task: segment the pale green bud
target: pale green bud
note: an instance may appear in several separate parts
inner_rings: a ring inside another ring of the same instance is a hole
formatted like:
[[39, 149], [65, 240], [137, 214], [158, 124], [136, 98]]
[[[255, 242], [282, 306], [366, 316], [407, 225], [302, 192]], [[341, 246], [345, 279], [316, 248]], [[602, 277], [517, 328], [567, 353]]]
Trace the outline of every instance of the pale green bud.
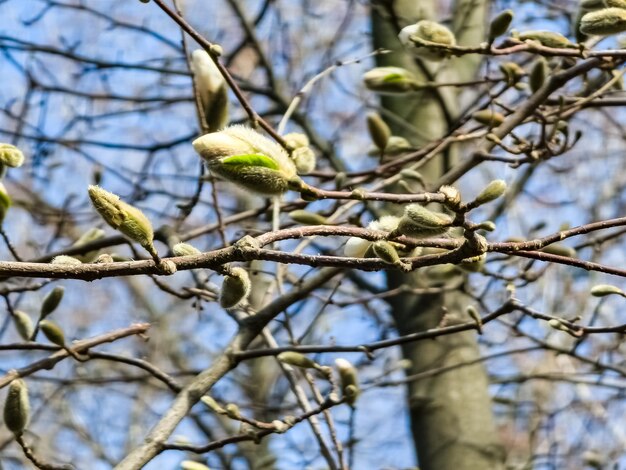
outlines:
[[580, 31], [585, 34], [592, 35], [606, 36], [620, 33], [626, 31], [626, 10], [622, 8], [617, 8], [608, 8], [590, 12], [586, 14], [581, 18]]
[[411, 269], [411, 265], [403, 262], [400, 258], [396, 249], [392, 244], [386, 241], [382, 240], [378, 240], [372, 244], [372, 248], [375, 255], [379, 258], [386, 263], [394, 265], [399, 267], [404, 270], [408, 271]]
[[513, 11], [509, 9], [502, 12], [497, 15], [491, 22], [489, 26], [489, 31], [488, 40], [490, 43], [498, 37], [504, 35], [507, 31], [513, 19], [514, 15]]
[[567, 257], [571, 257], [572, 258], [576, 257], [576, 251], [572, 248], [562, 244], [556, 243], [539, 250], [546, 253]]
[[357, 237], [350, 237], [346, 243], [344, 247], [344, 255], [348, 257], [361, 258], [365, 257], [365, 255], [370, 247], [371, 242]]
[[378, 113], [369, 113], [367, 116], [367, 125], [370, 136], [372, 140], [378, 149], [383, 150], [386, 148], [391, 132], [389, 127], [380, 116]]
[[539, 57], [533, 64], [531, 71], [529, 75], [529, 84], [532, 92], [535, 92], [542, 87], [546, 79], [550, 72], [549, 66], [547, 60], [543, 57]]
[[285, 432], [290, 428], [287, 424], [282, 421], [278, 420], [273, 420], [272, 423], [277, 433], [281, 434]]
[[602, 297], [615, 294], [622, 296], [626, 296], [626, 294], [620, 289], [612, 285], [603, 284], [601, 285], [597, 285], [593, 287], [590, 291], [591, 295], [598, 297]]
[[90, 198], [95, 208], [102, 218], [113, 228], [119, 231], [132, 240], [138, 243], [152, 254], [156, 252], [153, 245], [153, 239], [154, 235], [152, 225], [146, 216], [138, 209], [120, 200], [118, 196], [99, 187], [91, 185], [88, 190]]
[[176, 244], [172, 247], [172, 251], [175, 256], [195, 256], [201, 254], [200, 250], [199, 250], [190, 244], [180, 242]]
[[520, 79], [524, 77], [525, 73], [524, 69], [520, 65], [515, 62], [506, 62], [501, 64], [500, 64], [499, 68], [506, 78], [507, 82], [510, 86], [515, 85]]
[[227, 125], [228, 121], [228, 89], [225, 80], [214, 62], [206, 51], [202, 49], [198, 49], [192, 52], [190, 64], [196, 85], [197, 92], [204, 111], [204, 115], [210, 132], [219, 131]]
[[242, 416], [239, 408], [236, 404], [232, 403], [230, 403], [225, 406], [225, 409], [227, 416], [233, 419], [240, 419]]
[[566, 37], [559, 33], [550, 31], [536, 30], [523, 32], [518, 34], [518, 38], [522, 41], [527, 41], [527, 40], [539, 42], [542, 46], [553, 48], [577, 48], [574, 44], [569, 41]]
[[242, 268], [236, 267], [230, 269], [229, 275], [225, 276], [220, 293], [219, 301], [221, 306], [225, 308], [234, 308], [246, 301], [250, 293], [251, 287], [250, 279], [248, 273]]
[[12, 204], [12, 201], [5, 188], [4, 184], [0, 183], [0, 226], [4, 220], [5, 216]]
[[479, 206], [497, 199], [502, 196], [505, 192], [507, 188], [506, 182], [502, 180], [493, 180], [483, 189], [475, 199], [472, 204], [475, 206]]
[[459, 264], [460, 267], [468, 271], [473, 272], [479, 272], [483, 269], [486, 259], [486, 255], [484, 252], [483, 254], [476, 256], [468, 258], [463, 259]]
[[110, 263], [114, 262], [114, 259], [112, 255], [107, 253], [102, 253], [104, 254], [101, 254], [96, 258], [95, 263], [100, 264]]
[[302, 354], [295, 352], [289, 351], [278, 354], [277, 358], [280, 362], [297, 367], [302, 368], [317, 368], [318, 365], [313, 360]]
[[28, 341], [32, 338], [34, 331], [34, 327], [33, 322], [28, 314], [22, 311], [16, 310], [13, 315], [13, 319], [15, 327], [20, 336], [24, 341]]
[[236, 184], [261, 194], [276, 195], [286, 192], [293, 181], [297, 180], [296, 166], [284, 149], [274, 142], [252, 129], [242, 126], [235, 125], [227, 128], [222, 131], [204, 135], [193, 142], [194, 149], [205, 161], [211, 171]]
[[471, 117], [476, 121], [482, 124], [486, 125], [490, 127], [496, 127], [504, 122], [505, 116], [498, 112], [493, 111], [489, 109], [485, 109], [474, 112]]
[[51, 262], [51, 264], [62, 265], [81, 265], [82, 263], [81, 261], [76, 258], [69, 256], [64, 255], [61, 255], [54, 257]]
[[4, 143], [0, 143], [0, 164], [15, 168], [22, 166], [24, 162], [24, 154], [16, 147], [10, 144]]
[[397, 232], [411, 237], [426, 238], [441, 235], [447, 232], [452, 223], [453, 219], [446, 214], [432, 211], [418, 204], [411, 204], [405, 207], [404, 215], [400, 220], [397, 228]]
[[384, 94], [401, 94], [410, 92], [418, 89], [420, 85], [416, 76], [402, 67], [389, 67], [377, 67], [367, 72], [363, 76], [363, 80], [365, 85], [369, 90]]
[[492, 221], [485, 221], [478, 224], [476, 226], [477, 229], [481, 229], [486, 231], [491, 232], [495, 231], [496, 227], [496, 224]]
[[63, 286], [57, 286], [46, 295], [42, 303], [40, 313], [40, 318], [43, 319], [52, 313], [58, 306], [63, 298], [65, 290]]
[[4, 407], [4, 420], [7, 427], [11, 432], [17, 436], [21, 436], [28, 423], [30, 416], [30, 409], [27, 385], [23, 380], [18, 378], [14, 380], [10, 383], [9, 388]]
[[346, 402], [350, 405], [353, 406], [359, 394], [358, 375], [355, 367], [348, 361], [342, 358], [335, 359], [335, 365], [339, 373], [341, 381], [341, 385]]
[[297, 173], [300, 174], [306, 174], [310, 173], [315, 170], [316, 164], [317, 163], [315, 153], [308, 147], [301, 147], [296, 149], [292, 152], [291, 156], [295, 164]]
[[[428, 20], [422, 20], [415, 24], [407, 26], [401, 30], [398, 36], [401, 43], [412, 51], [414, 55], [432, 61], [440, 61], [449, 56], [449, 52], [441, 48], [433, 47], [437, 45], [450, 46], [456, 45], [456, 40], [454, 34], [446, 27], [436, 22]], [[433, 43], [430, 48], [428, 43]]]
[[289, 217], [296, 222], [301, 224], [310, 225], [323, 225], [327, 223], [327, 219], [322, 215], [304, 210], [294, 210], [289, 213]]
[[54, 322], [50, 320], [43, 320], [39, 322], [39, 327], [49, 341], [56, 345], [61, 347], [65, 347], [65, 337], [63, 331], [59, 325]]

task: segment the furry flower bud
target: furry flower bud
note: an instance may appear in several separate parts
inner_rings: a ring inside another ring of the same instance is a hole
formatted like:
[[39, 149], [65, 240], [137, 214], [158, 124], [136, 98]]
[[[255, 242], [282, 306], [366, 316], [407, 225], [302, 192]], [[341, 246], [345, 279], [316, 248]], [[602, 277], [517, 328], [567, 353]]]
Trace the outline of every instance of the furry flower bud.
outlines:
[[54, 344], [60, 347], [65, 347], [65, 337], [63, 331], [59, 325], [54, 322], [50, 320], [43, 320], [39, 322], [39, 326], [41, 330], [49, 341]]
[[363, 80], [366, 87], [372, 91], [383, 94], [401, 94], [413, 91], [420, 87], [417, 77], [409, 71], [403, 68], [390, 66], [388, 67], [377, 67], [367, 72], [363, 75]]
[[496, 127], [504, 122], [505, 118], [503, 114], [493, 111], [489, 109], [485, 109], [474, 112], [472, 115], [472, 118], [479, 123], [486, 125], [490, 127]]
[[17, 436], [22, 434], [28, 423], [30, 416], [30, 409], [27, 385], [23, 380], [18, 378], [14, 380], [10, 383], [9, 388], [4, 407], [4, 420], [7, 427], [11, 432]]
[[488, 42], [491, 43], [498, 37], [504, 35], [507, 31], [512, 21], [514, 16], [513, 11], [509, 9], [502, 12], [497, 15], [490, 23], [489, 28]]
[[406, 271], [411, 271], [411, 265], [403, 262], [400, 258], [396, 249], [392, 244], [386, 241], [382, 240], [378, 240], [372, 244], [372, 248], [375, 255], [379, 258], [386, 263], [391, 264], [397, 266]]
[[432, 211], [419, 204], [411, 204], [405, 207], [404, 215], [400, 220], [396, 231], [401, 234], [413, 237], [424, 238], [436, 236], [446, 233], [453, 221], [451, 217], [446, 214]]
[[535, 41], [546, 47], [555, 48], [576, 48], [576, 45], [570, 42], [566, 37], [559, 33], [550, 31], [537, 30], [523, 32], [518, 34], [518, 39], [522, 41]]
[[327, 223], [326, 217], [316, 213], [303, 210], [294, 210], [289, 213], [289, 217], [296, 222], [301, 224], [312, 225], [323, 225]]
[[602, 297], [615, 294], [615, 295], [626, 296], [626, 294], [620, 289], [615, 286], [606, 284], [600, 284], [602, 285], [597, 285], [593, 287], [590, 291], [591, 295], [597, 297]]
[[452, 46], [456, 45], [456, 40], [454, 34], [446, 27], [436, 22], [428, 20], [422, 20], [415, 24], [407, 26], [401, 30], [398, 36], [402, 44], [406, 47], [411, 49], [414, 55], [432, 61], [441, 61], [449, 56], [449, 52], [444, 49], [437, 47], [437, 45], [448, 46]]
[[278, 354], [277, 359], [282, 363], [291, 365], [296, 367], [305, 368], [317, 368], [318, 365], [313, 360], [302, 354], [295, 352], [289, 351]]
[[291, 149], [295, 149], [309, 146], [309, 140], [307, 135], [301, 133], [292, 133], [284, 134], [283, 138], [287, 146]]
[[291, 156], [295, 164], [297, 173], [300, 174], [306, 174], [314, 171], [317, 162], [315, 154], [309, 147], [301, 147], [294, 150], [293, 151]]
[[34, 331], [34, 326], [32, 321], [29, 315], [22, 311], [16, 310], [13, 315], [13, 319], [15, 327], [18, 332], [20, 336], [24, 341], [28, 341], [32, 338]]
[[220, 293], [219, 301], [221, 306], [225, 308], [235, 308], [245, 301], [246, 301], [250, 293], [251, 287], [250, 279], [248, 273], [242, 268], [236, 267], [230, 269], [230, 274], [225, 276]]
[[9, 209], [12, 204], [12, 201], [6, 190], [5, 186], [0, 182], [0, 225], [1, 225]]
[[483, 189], [475, 199], [472, 204], [475, 206], [479, 206], [492, 201], [502, 196], [505, 192], [507, 188], [506, 182], [502, 180], [493, 180]]
[[335, 365], [339, 373], [341, 381], [341, 385], [344, 397], [349, 405], [353, 406], [359, 394], [358, 375], [355, 367], [348, 361], [342, 358], [335, 359]]
[[606, 36], [621, 33], [626, 31], [626, 9], [613, 7], [590, 12], [586, 14], [581, 18], [580, 27], [581, 32], [588, 35], [593, 35]]
[[40, 318], [43, 319], [52, 313], [58, 306], [63, 298], [65, 290], [63, 286], [57, 286], [46, 295], [42, 303], [40, 313]]
[[278, 195], [287, 191], [293, 181], [297, 180], [296, 167], [284, 149], [274, 142], [252, 129], [242, 126], [237, 125], [228, 127], [222, 131], [204, 135], [193, 142], [194, 149], [204, 160], [211, 171], [236, 184], [261, 194]]
[[367, 116], [367, 125], [370, 136], [377, 148], [382, 151], [386, 148], [389, 139], [391, 135], [391, 132], [389, 127], [380, 116], [378, 113], [369, 113]]
[[22, 166], [24, 162], [24, 154], [16, 147], [10, 144], [4, 143], [0, 143], [0, 164], [15, 168]]
[[64, 255], [61, 255], [54, 257], [51, 262], [51, 264], [60, 265], [81, 265], [82, 263], [79, 259], [69, 256]]
[[529, 84], [532, 92], [536, 92], [545, 82], [546, 78], [549, 74], [550, 69], [547, 60], [543, 57], [539, 57], [534, 63], [531, 69], [529, 76]]
[[176, 244], [172, 247], [172, 251], [175, 256], [193, 256], [201, 254], [200, 250], [189, 244], [180, 242]]
[[101, 188], [101, 187], [91, 185], [88, 190], [91, 201], [97, 211], [104, 220], [113, 228], [119, 231], [127, 237], [138, 243], [152, 254], [156, 252], [153, 245], [154, 232], [151, 224], [147, 217], [138, 209], [120, 200], [118, 196]]
[[206, 51], [202, 49], [197, 49], [191, 53], [191, 68], [208, 128], [210, 132], [218, 131], [225, 127], [228, 121], [228, 108], [229, 104], [227, 86], [225, 80], [214, 62]]

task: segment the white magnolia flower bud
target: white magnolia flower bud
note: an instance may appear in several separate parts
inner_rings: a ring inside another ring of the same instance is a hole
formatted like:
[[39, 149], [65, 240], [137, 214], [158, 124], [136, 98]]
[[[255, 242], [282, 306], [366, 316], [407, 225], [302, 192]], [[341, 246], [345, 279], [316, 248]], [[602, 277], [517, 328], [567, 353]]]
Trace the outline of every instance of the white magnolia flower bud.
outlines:
[[197, 49], [191, 53], [191, 68], [193, 73], [196, 86], [204, 112], [205, 118], [210, 131], [213, 132], [220, 130], [225, 127], [228, 121], [228, 95], [226, 82], [219, 70], [207, 52], [202, 49]]
[[[446, 50], [436, 47], [437, 44], [445, 46], [453, 46], [457, 43], [454, 34], [446, 27], [436, 22], [428, 20], [422, 20], [415, 24], [407, 26], [401, 30], [398, 36], [402, 44], [413, 52], [417, 56], [432, 61], [440, 61], [446, 58], [450, 54]], [[432, 48], [423, 43], [433, 43]]]
[[227, 128], [222, 131], [204, 135], [193, 142], [194, 149], [205, 161], [210, 170], [228, 180], [246, 188], [261, 194], [274, 195], [282, 194], [288, 190], [291, 183], [298, 180], [295, 164], [289, 157], [286, 151], [276, 143], [252, 129], [244, 126], [235, 125]]

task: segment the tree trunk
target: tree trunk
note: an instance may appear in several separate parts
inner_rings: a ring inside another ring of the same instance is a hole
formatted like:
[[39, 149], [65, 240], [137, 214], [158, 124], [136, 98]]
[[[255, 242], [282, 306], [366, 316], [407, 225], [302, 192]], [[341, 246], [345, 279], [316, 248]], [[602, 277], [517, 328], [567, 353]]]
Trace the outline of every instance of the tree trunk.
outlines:
[[[489, 470], [503, 468], [503, 452], [496, 435], [486, 373], [481, 363], [411, 382], [408, 387], [411, 424], [420, 470]], [[379, 56], [379, 65], [394, 65], [408, 68], [429, 81], [469, 80], [475, 73], [480, 58], [468, 57], [451, 59], [443, 65], [428, 63], [418, 65], [412, 57], [403, 52], [397, 37], [398, 29], [421, 19], [437, 19], [436, 10], [438, 2], [431, 0], [383, 0], [372, 7], [372, 23], [374, 48], [392, 49], [395, 53]], [[422, 93], [414, 99], [386, 97], [381, 101], [384, 109], [400, 117], [419, 132], [417, 136], [388, 121], [395, 135], [403, 135], [417, 145], [444, 135], [458, 112], [458, 99], [452, 86]], [[403, 335], [435, 327], [441, 322], [444, 310], [453, 315], [462, 316], [469, 301], [459, 291], [444, 294], [422, 295], [405, 294], [394, 297], [390, 303], [399, 334]], [[402, 353], [412, 364], [408, 373], [414, 374], [471, 360], [480, 357], [475, 332], [466, 332], [405, 345]], [[476, 44], [484, 40], [487, 2], [483, 0], [459, 0], [454, 5], [452, 27], [460, 44]], [[435, 181], [455, 159], [450, 153], [436, 158], [428, 167], [420, 170], [429, 183]], [[416, 274], [405, 274], [389, 271], [388, 284], [390, 290], [404, 284], [416, 286], [418, 282]]]

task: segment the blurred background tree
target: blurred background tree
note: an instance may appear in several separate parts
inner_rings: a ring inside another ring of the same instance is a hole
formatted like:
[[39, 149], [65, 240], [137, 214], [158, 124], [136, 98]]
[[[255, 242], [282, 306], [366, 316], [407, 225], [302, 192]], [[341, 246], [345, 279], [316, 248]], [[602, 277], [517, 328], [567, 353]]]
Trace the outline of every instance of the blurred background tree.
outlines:
[[[626, 465], [624, 330], [624, 211], [622, 66], [625, 56], [616, 33], [626, 29], [619, 2], [430, 0], [165, 1], [1, 0], [0, 156], [3, 164], [0, 289], [6, 307], [0, 323], [1, 387], [7, 389], [4, 427], [0, 428], [1, 468], [87, 468], [288, 469], [303, 468], [542, 469], [617, 468]], [[216, 165], [210, 174], [190, 143], [201, 135], [216, 136], [225, 123], [249, 125], [286, 148], [305, 183], [277, 198], [258, 194], [225, 179]], [[150, 255], [130, 232], [109, 227], [90, 203], [87, 187], [96, 183], [144, 213], [154, 228], [156, 254]], [[433, 211], [447, 230], [393, 230], [412, 202]], [[247, 299], [228, 310], [222, 283], [236, 285], [240, 275], [251, 280]], [[500, 190], [506, 181], [506, 193], [483, 205], [471, 202], [483, 189]], [[24, 388], [30, 397], [29, 424], [25, 425]]]

